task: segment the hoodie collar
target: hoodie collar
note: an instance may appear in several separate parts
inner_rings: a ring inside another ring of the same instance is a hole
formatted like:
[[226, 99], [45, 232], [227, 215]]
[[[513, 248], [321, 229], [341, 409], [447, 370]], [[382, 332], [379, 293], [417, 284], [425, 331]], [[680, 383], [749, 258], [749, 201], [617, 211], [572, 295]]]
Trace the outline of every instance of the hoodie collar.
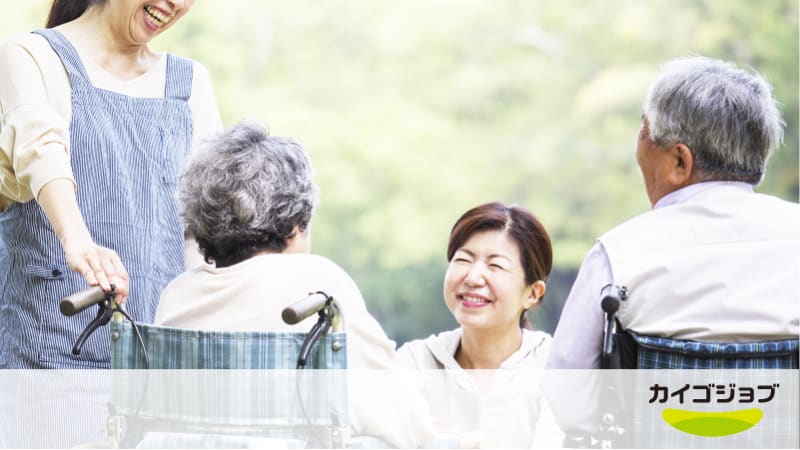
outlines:
[[[437, 361], [442, 365], [444, 369], [461, 369], [454, 356], [459, 346], [463, 332], [462, 328], [458, 328], [453, 330], [443, 332], [437, 335], [428, 337], [425, 341], [426, 346]], [[539, 334], [523, 328], [521, 347], [506, 359], [501, 363], [500, 368], [504, 369], [517, 368], [523, 360], [541, 344], [543, 337]]]

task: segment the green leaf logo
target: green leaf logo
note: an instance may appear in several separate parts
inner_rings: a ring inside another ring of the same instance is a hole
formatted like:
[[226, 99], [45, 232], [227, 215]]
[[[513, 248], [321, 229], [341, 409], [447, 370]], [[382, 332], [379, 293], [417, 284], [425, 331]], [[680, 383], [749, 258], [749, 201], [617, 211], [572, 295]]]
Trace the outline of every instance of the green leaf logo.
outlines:
[[699, 412], [668, 408], [662, 412], [663, 419], [671, 426], [683, 432], [695, 435], [709, 437], [717, 437], [726, 436], [742, 432], [756, 425], [763, 417], [762, 409], [756, 408], [724, 412]]

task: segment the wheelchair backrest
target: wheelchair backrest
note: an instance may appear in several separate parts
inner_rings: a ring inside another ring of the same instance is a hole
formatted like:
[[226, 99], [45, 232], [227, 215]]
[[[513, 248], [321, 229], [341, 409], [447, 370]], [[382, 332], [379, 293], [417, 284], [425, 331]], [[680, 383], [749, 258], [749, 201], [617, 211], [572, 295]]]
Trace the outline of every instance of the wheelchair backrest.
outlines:
[[[141, 324], [137, 324], [151, 369], [295, 369], [298, 355], [306, 334], [298, 332], [218, 331], [192, 330]], [[135, 335], [132, 323], [127, 321], [111, 321], [111, 366], [115, 369], [146, 369], [143, 348]], [[341, 332], [327, 334], [318, 340], [309, 358], [307, 369], [347, 369], [346, 334]]]
[[[696, 448], [700, 447], [747, 448], [765, 447], [770, 448], [797, 447], [798, 438], [796, 397], [798, 388], [796, 375], [800, 358], [800, 338], [740, 343], [702, 342], [640, 335], [631, 330], [623, 330], [615, 316], [620, 302], [624, 299], [625, 289], [604, 289], [601, 305], [606, 318], [600, 367], [607, 369], [679, 369], [675, 370], [602, 370], [600, 396], [602, 421], [598, 440], [604, 447], [637, 448]], [[666, 420], [669, 414], [685, 414], [722, 421], [739, 410], [757, 410], [763, 417], [749, 424], [744, 433], [713, 434], [709, 431], [687, 431]], [[766, 399], [750, 399], [747, 395], [750, 389], [781, 389], [779, 398], [768, 404]], [[698, 398], [688, 396], [684, 404], [683, 390], [702, 394], [706, 388], [710, 392], [708, 400], [702, 395]], [[729, 394], [745, 392], [741, 399]], [[653, 396], [654, 392], [662, 394], [666, 388], [668, 395]]]
[[[197, 438], [206, 443], [220, 438], [241, 445], [336, 447], [348, 425], [347, 371], [346, 336], [343, 332], [329, 333], [318, 340], [310, 353], [305, 370], [296, 370], [297, 358], [305, 338], [306, 333], [215, 331], [192, 330], [137, 324], [141, 339], [137, 337], [132, 322], [111, 321], [111, 369], [161, 369], [157, 370], [119, 370], [115, 372], [110, 406], [112, 419], [126, 423], [119, 437], [121, 445], [139, 445], [150, 442], [161, 446], [178, 438], [182, 446], [192, 446]], [[147, 363], [142, 346], [147, 350]]]
[[800, 350], [800, 339], [779, 340], [747, 343], [708, 343], [648, 336], [641, 336], [631, 333], [637, 345], [636, 367], [644, 369], [783, 369], [798, 368], [798, 357]]

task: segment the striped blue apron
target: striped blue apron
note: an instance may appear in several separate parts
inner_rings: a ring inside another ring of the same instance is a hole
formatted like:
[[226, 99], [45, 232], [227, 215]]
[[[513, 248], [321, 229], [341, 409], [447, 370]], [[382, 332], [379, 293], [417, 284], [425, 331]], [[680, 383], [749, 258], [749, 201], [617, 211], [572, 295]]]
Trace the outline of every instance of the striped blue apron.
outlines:
[[[190, 60], [168, 55], [165, 98], [136, 98], [97, 88], [92, 85], [74, 48], [58, 31], [48, 29], [34, 31], [46, 38], [63, 63], [69, 77], [72, 93], [72, 117], [69, 131], [71, 165], [77, 184], [77, 200], [84, 219], [95, 243], [116, 250], [130, 275], [130, 288], [127, 309], [135, 320], [152, 323], [161, 291], [184, 267], [183, 234], [176, 194], [177, 178], [191, 145], [192, 128], [191, 113], [187, 100], [191, 92], [192, 64]], [[60, 298], [88, 287], [81, 276], [69, 270], [59, 241], [42, 210], [34, 200], [26, 203], [15, 203], [0, 214], [0, 368], [108, 368], [110, 359], [109, 327], [103, 327], [87, 340], [79, 357], [71, 355], [72, 344], [96, 313], [95, 307], [68, 318], [59, 313]]]

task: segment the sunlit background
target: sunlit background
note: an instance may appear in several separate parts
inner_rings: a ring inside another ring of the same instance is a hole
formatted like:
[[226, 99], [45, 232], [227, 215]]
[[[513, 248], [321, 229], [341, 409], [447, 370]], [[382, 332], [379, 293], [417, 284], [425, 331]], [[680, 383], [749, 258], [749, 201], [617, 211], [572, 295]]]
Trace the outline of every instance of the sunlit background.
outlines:
[[[798, 196], [798, 1], [700, 0], [667, 1], [413, 0], [403, 2], [349, 1], [198, 0], [190, 13], [154, 43], [155, 47], [199, 60], [210, 70], [224, 123], [229, 126], [248, 116], [267, 123], [273, 134], [295, 137], [309, 150], [321, 190], [321, 202], [313, 223], [313, 250], [334, 260], [351, 273], [363, 291], [369, 309], [398, 343], [456, 326], [442, 301], [446, 243], [452, 223], [468, 208], [493, 199], [530, 207], [546, 226], [554, 243], [555, 261], [543, 307], [529, 314], [536, 326], [551, 332], [581, 260], [599, 233], [650, 207], [633, 156], [644, 93], [663, 60], [694, 53], [726, 59], [758, 69], [772, 82], [788, 125], [784, 145], [772, 156], [766, 179], [757, 190], [797, 202]], [[3, 1], [0, 38], [43, 26], [50, 0]]]

